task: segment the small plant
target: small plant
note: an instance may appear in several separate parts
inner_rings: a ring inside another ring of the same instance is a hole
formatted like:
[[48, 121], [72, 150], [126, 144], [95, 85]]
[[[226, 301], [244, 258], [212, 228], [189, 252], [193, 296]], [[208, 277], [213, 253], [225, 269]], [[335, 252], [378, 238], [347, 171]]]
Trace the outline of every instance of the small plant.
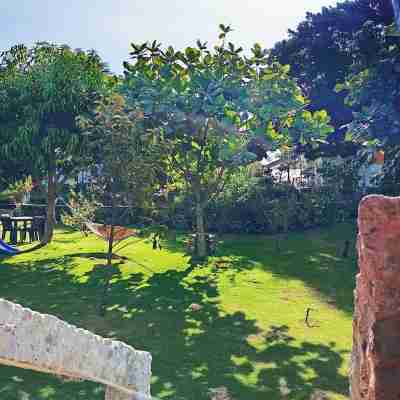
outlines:
[[10, 185], [5, 191], [0, 194], [0, 199], [7, 199], [12, 198], [17, 205], [22, 203], [26, 195], [31, 192], [34, 186], [31, 176], [29, 176], [24, 179], [18, 181]]
[[66, 225], [78, 229], [86, 235], [87, 233], [86, 222], [93, 220], [98, 206], [95, 202], [93, 202], [79, 194], [72, 192], [71, 195], [68, 206], [69, 206], [69, 214], [62, 214], [62, 222]]

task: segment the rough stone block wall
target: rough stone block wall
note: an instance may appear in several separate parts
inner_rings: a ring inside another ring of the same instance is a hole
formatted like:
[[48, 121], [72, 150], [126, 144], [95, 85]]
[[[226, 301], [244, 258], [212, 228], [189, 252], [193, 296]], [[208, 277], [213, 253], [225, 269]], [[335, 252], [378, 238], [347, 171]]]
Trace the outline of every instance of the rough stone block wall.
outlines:
[[400, 197], [393, 198], [382, 196], [374, 195], [365, 197], [360, 204], [358, 221], [359, 229], [358, 241], [359, 271], [357, 278], [355, 297], [355, 309], [353, 327], [353, 348], [351, 366], [351, 400], [400, 400]]
[[107, 385], [106, 400], [139, 400], [150, 399], [151, 356], [148, 352], [139, 351], [121, 342], [103, 338], [88, 331], [77, 328], [53, 316], [38, 313], [8, 301], [0, 299], [0, 364], [9, 365], [74, 378], [89, 380]]

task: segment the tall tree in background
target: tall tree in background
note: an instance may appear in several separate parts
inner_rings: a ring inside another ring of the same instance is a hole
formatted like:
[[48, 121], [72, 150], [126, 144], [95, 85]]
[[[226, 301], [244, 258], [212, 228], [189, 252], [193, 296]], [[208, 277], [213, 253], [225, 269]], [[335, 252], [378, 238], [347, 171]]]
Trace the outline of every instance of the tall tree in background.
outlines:
[[341, 92], [335, 92], [335, 86], [344, 81], [349, 73], [351, 66], [374, 58], [377, 52], [376, 41], [355, 41], [359, 31], [364, 30], [364, 24], [381, 25], [390, 25], [393, 21], [393, 10], [390, 0], [357, 0], [340, 2], [336, 7], [323, 8], [319, 13], [308, 13], [305, 20], [293, 31], [289, 31], [289, 39], [276, 44], [271, 53], [280, 62], [291, 66], [290, 75], [296, 78], [305, 93], [311, 100], [311, 109], [326, 109], [332, 117], [332, 123], [336, 129], [336, 133], [331, 139], [343, 140], [346, 129], [339, 129], [352, 120], [352, 109], [349, 104], [345, 104], [345, 94]]
[[21, 160], [21, 161], [11, 159], [7, 159], [4, 157], [0, 157], [0, 192], [4, 191], [7, 188], [11, 185], [25, 178], [31, 174], [34, 166], [30, 159]]
[[96, 53], [70, 49], [66, 46], [58, 46], [47, 43], [40, 43], [31, 48], [20, 45], [2, 53], [0, 57], [0, 134], [2, 156], [8, 159], [19, 160], [32, 159], [39, 176], [47, 176], [47, 198], [48, 204], [46, 229], [43, 242], [48, 244], [52, 239], [55, 221], [55, 206], [57, 194], [57, 182], [60, 176], [65, 175], [68, 168], [74, 165], [72, 161], [81, 149], [82, 137], [74, 119], [92, 108], [98, 92], [104, 89], [107, 79], [104, 70], [104, 65]]
[[133, 109], [126, 106], [124, 98], [119, 95], [115, 94], [98, 102], [94, 111], [89, 117], [82, 116], [77, 120], [85, 138], [86, 154], [84, 158], [92, 177], [90, 186], [87, 193], [92, 200], [105, 206], [107, 211], [105, 223], [108, 231], [107, 271], [103, 294], [100, 304], [100, 313], [104, 315], [104, 308], [105, 300], [112, 274], [112, 261], [114, 245], [114, 232], [117, 221], [117, 212], [122, 209], [124, 213], [151, 200], [158, 170], [161, 166], [162, 157], [157, 144], [153, 139], [152, 134], [144, 131], [144, 113], [139, 109]]
[[355, 110], [352, 122], [349, 127], [349, 132], [354, 139], [363, 141], [376, 139], [383, 144], [400, 145], [400, 89], [399, 85], [400, 71], [400, 37], [388, 37], [385, 33], [385, 26], [370, 24], [365, 25], [354, 40], [354, 46], [356, 50], [360, 43], [364, 43], [375, 49], [373, 57], [366, 59], [359, 58], [359, 62], [353, 65], [344, 81], [336, 86], [337, 91], [345, 94], [347, 104]]
[[220, 43], [210, 50], [205, 43], [198, 41], [196, 47], [189, 47], [180, 52], [171, 47], [163, 50], [158, 42], [132, 45], [132, 63], [125, 63], [125, 91], [129, 100], [144, 110], [148, 130], [156, 132], [164, 144], [169, 163], [169, 172], [177, 180], [184, 183], [194, 199], [198, 257], [203, 257], [207, 254], [205, 209], [209, 201], [220, 192], [234, 169], [253, 160], [255, 156], [247, 151], [247, 145], [255, 136], [269, 140], [270, 148], [294, 142], [302, 142], [325, 135], [330, 131], [326, 112], [311, 113], [306, 110], [307, 102], [300, 89], [288, 75], [289, 69], [275, 62], [269, 63], [267, 58], [268, 52], [256, 44], [252, 49], [252, 56], [243, 56], [242, 49], [227, 41], [226, 37], [231, 28], [221, 25]]
[[[385, 159], [382, 190], [388, 194], [399, 194], [400, 188], [400, 88], [400, 37], [389, 33], [393, 19], [386, 25], [370, 22], [364, 24], [363, 28], [357, 32], [353, 39], [353, 48], [358, 62], [354, 62], [343, 83], [337, 85], [336, 90], [346, 95], [346, 102], [354, 110], [353, 119], [348, 128], [348, 137], [355, 141], [368, 142], [375, 146], [379, 145], [385, 147]], [[371, 49], [367, 57], [366, 49]]]

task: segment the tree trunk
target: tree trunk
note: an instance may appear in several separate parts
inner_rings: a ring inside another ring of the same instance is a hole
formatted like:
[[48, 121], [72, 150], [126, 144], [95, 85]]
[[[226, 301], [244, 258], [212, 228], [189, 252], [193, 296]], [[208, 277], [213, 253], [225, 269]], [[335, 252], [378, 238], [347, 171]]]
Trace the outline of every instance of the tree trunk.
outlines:
[[112, 214], [110, 226], [110, 234], [108, 242], [107, 262], [106, 267], [107, 270], [105, 283], [103, 289], [100, 300], [99, 305], [99, 315], [104, 316], [106, 312], [106, 307], [107, 295], [109, 288], [112, 275], [112, 261], [113, 253], [114, 231], [114, 215], [115, 211], [112, 207]]
[[[113, 250], [114, 232], [114, 217], [112, 217], [112, 220], [110, 226], [110, 234], [108, 242], [107, 262], [107, 266], [111, 266], [112, 260]], [[114, 215], [114, 209], [112, 212], [113, 212]]]
[[395, 21], [397, 25], [397, 29], [400, 30], [400, 2], [397, 0], [392, 0], [392, 3], [394, 11], [395, 17]]
[[56, 223], [55, 213], [57, 192], [56, 185], [56, 166], [54, 156], [54, 154], [51, 154], [49, 159], [48, 176], [47, 203], [48, 202], [46, 219], [45, 232], [42, 241], [43, 244], [47, 244], [51, 242], [53, 237], [55, 223]]
[[205, 222], [204, 207], [199, 190], [196, 194], [196, 241], [197, 257], [203, 258], [207, 256], [207, 246], [205, 228]]

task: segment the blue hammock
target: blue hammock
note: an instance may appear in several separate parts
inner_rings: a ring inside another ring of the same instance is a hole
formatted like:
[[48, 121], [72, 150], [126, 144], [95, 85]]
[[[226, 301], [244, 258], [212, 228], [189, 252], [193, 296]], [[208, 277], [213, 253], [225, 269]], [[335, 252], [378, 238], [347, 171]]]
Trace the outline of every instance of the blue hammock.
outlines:
[[10, 255], [14, 255], [18, 254], [19, 250], [17, 248], [10, 246], [0, 239], [0, 252], [4, 252]]

